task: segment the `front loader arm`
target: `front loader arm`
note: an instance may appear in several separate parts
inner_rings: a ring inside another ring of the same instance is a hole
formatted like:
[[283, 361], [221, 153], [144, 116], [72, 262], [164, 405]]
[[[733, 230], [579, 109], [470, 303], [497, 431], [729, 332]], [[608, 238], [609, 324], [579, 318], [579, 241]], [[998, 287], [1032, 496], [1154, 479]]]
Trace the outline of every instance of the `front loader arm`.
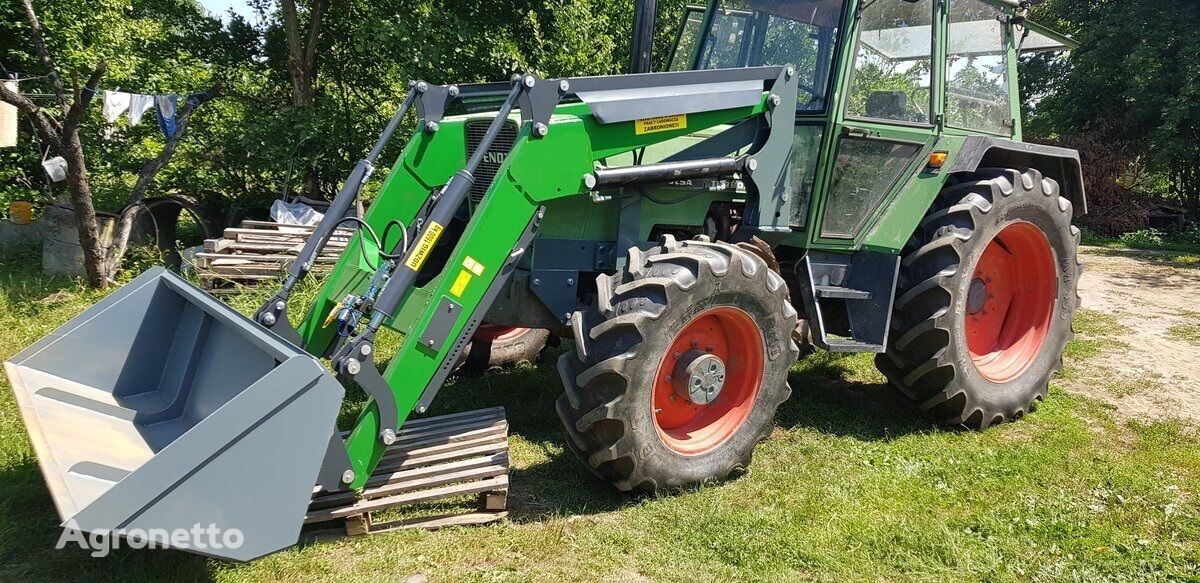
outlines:
[[[443, 120], [436, 132], [418, 134], [409, 144], [365, 220], [377, 229], [397, 217], [412, 229], [412, 246], [397, 265], [374, 307], [369, 326], [340, 347], [333, 356], [333, 369], [345, 380], [355, 381], [372, 397], [345, 442], [352, 470], [343, 479], [351, 488], [362, 489], [411, 411], [424, 412], [517, 263], [528, 251], [541, 221], [556, 219], [545, 214], [544, 202], [557, 198], [585, 195], [607, 176], [596, 164], [613, 156], [703, 130], [766, 114], [780, 102], [774, 92], [759, 90], [735, 103], [725, 102], [708, 107], [651, 97], [655, 107], [691, 107], [680, 123], [664, 128], [649, 126], [643, 118], [611, 119], [612, 114], [628, 116], [628, 104], [635, 106], [642, 93], [624, 93], [624, 88], [609, 91], [626, 111], [607, 104], [609, 119], [601, 119], [589, 103], [540, 102], [530, 98], [535, 83], [555, 84], [562, 99], [573, 82], [595, 94], [605, 77], [541, 82], [525, 76], [517, 81], [491, 127], [498, 128], [521, 97], [521, 123], [516, 140], [446, 260], [426, 260], [448, 223], [447, 209], [463, 202], [479, 153], [487, 149], [481, 144], [462, 171], [465, 148], [461, 118]], [[361, 289], [374, 267], [364, 264], [356, 246], [373, 244], [360, 236], [347, 250], [302, 327], [309, 351], [320, 355], [333, 340], [332, 333], [321, 328], [321, 318], [344, 295]], [[378, 373], [372, 361], [374, 331], [385, 322], [406, 335], [383, 374]], [[766, 81], [766, 89], [784, 79], [782, 67], [738, 71], [737, 75]], [[705, 170], [713, 174], [740, 171], [750, 179], [755, 166], [743, 166], [755, 154]], [[643, 76], [669, 87], [672, 80], [696, 86], [697, 72]], [[418, 271], [428, 283], [415, 286]], [[429, 194], [441, 182], [441, 190]]]

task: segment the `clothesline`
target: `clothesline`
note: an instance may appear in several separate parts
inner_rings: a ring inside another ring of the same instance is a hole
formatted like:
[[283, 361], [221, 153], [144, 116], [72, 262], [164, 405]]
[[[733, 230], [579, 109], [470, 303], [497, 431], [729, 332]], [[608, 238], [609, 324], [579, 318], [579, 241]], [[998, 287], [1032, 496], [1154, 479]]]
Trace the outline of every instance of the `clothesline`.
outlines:
[[[115, 90], [87, 87], [82, 88], [99, 97], [102, 104], [102, 116], [108, 124], [112, 124], [122, 117], [126, 117], [129, 125], [135, 126], [140, 124], [144, 116], [149, 110], [154, 109], [157, 125], [167, 139], [173, 138], [178, 130], [177, 107], [180, 94], [150, 94], [121, 91], [118, 85]], [[19, 83], [51, 77], [52, 74], [22, 77], [24, 73], [10, 70], [0, 65], [3, 76], [0, 82], [11, 83], [10, 88], [19, 91]], [[208, 91], [193, 91], [182, 96], [185, 102], [194, 106], [198, 105]], [[33, 99], [46, 99], [58, 97], [54, 94], [41, 93], [21, 93], [25, 97]], [[7, 134], [15, 134], [15, 118], [6, 129], [5, 142], [12, 141]]]

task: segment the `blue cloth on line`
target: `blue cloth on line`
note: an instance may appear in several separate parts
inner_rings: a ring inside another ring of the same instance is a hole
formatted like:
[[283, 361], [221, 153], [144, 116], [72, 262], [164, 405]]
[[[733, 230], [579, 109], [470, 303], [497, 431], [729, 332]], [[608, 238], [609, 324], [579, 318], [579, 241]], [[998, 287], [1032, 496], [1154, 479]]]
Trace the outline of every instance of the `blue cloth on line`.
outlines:
[[155, 98], [156, 107], [159, 126], [165, 137], [169, 139], [173, 137], [177, 131], [176, 118], [176, 113], [177, 95], [160, 95]]

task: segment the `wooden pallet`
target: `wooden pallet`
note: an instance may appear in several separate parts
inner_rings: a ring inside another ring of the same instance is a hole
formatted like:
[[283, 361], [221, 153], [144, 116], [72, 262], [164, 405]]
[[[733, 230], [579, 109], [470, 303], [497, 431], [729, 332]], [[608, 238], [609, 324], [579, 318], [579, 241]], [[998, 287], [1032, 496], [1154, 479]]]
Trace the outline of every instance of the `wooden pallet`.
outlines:
[[[202, 282], [211, 289], [226, 283], [252, 284], [260, 281], [274, 280], [284, 275], [316, 226], [282, 225], [274, 222], [246, 220], [237, 228], [226, 228], [221, 239], [209, 239], [204, 242], [204, 250], [196, 254], [195, 266]], [[330, 270], [347, 246], [354, 233], [352, 229], [338, 228], [315, 262], [313, 271], [318, 273]]]
[[[305, 520], [305, 539], [371, 534], [405, 528], [438, 528], [458, 525], [481, 524], [499, 520], [506, 516], [509, 459], [508, 454], [507, 423], [503, 406], [405, 422], [398, 434], [396, 442], [388, 448], [361, 494], [345, 490], [330, 492], [316, 489]], [[470, 495], [477, 497], [477, 507], [464, 506], [464, 512], [386, 521], [376, 520], [380, 512], [396, 509], [420, 510], [420, 505]]]

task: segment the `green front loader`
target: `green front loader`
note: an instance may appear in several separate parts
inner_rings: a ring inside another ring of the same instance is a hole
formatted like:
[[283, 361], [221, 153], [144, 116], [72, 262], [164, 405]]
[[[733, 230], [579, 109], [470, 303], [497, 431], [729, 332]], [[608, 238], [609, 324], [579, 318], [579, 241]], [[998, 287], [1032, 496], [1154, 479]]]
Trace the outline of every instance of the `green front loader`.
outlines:
[[[556, 405], [567, 445], [591, 471], [620, 489], [657, 493], [719, 480], [749, 465], [754, 447], [770, 433], [776, 408], [789, 397], [788, 371], [804, 351], [875, 352], [877, 365], [905, 401], [938, 423], [981, 429], [1025, 415], [1042, 397], [1070, 336], [1080, 269], [1072, 218], [1087, 211], [1077, 152], [1022, 142], [1016, 61], [1023, 52], [1061, 49], [1071, 41], [1025, 19], [1029, 3], [1012, 0], [714, 0], [676, 15], [679, 25], [667, 72], [649, 72], [655, 2], [638, 1], [631, 75], [546, 79], [524, 74], [494, 85], [410, 83], [401, 106], [372, 151], [360, 161], [274, 296], [249, 320], [165, 271], [149, 272], [5, 364], [53, 498], [68, 528], [112, 532], [206, 524], [246, 530], [246, 545], [236, 550], [174, 546], [244, 561], [294, 543], [314, 489], [361, 491], [411, 415], [425, 412], [480, 325], [546, 328], [570, 347], [556, 363], [564, 387]], [[355, 226], [357, 233], [306, 315], [290, 309], [293, 293], [336, 226]], [[348, 215], [386, 143], [411, 111], [417, 126], [364, 217]], [[363, 389], [371, 399], [348, 433], [334, 425], [345, 385]], [[399, 350], [385, 363], [377, 360], [376, 338], [383, 327], [403, 334]]]

